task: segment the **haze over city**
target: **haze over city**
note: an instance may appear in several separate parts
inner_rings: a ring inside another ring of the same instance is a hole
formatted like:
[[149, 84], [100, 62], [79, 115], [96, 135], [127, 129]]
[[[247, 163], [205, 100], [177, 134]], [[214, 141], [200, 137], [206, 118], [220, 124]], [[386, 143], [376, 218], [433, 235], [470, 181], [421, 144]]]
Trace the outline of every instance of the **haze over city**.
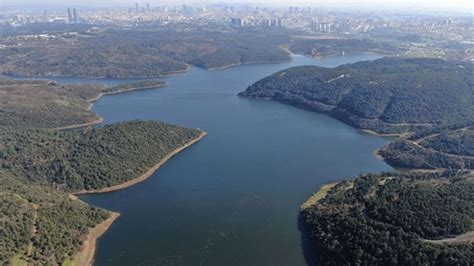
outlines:
[[[473, 13], [473, 5], [472, 1], [466, 0], [456, 0], [452, 1], [438, 0], [434, 1], [430, 0], [411, 1], [409, 0], [362, 0], [358, 1], [350, 0], [314, 0], [310, 1], [300, 0], [293, 1], [285, 0], [218, 0], [210, 0], [206, 1], [198, 0], [183, 0], [173, 1], [151, 0], [149, 1], [137, 1], [143, 3], [147, 2], [154, 5], [162, 5], [166, 4], [171, 5], [178, 4], [207, 4], [211, 3], [234, 4], [271, 5], [277, 6], [280, 5], [288, 6], [295, 5], [321, 7], [354, 8], [386, 10], [394, 9], [399, 10], [404, 10], [408, 12], [419, 11], [425, 11]], [[122, 0], [103, 0], [99, 1], [93, 0], [81, 0], [68, 3], [58, 0], [20, 0], [16, 1], [12, 0], [3, 0], [0, 4], [0, 6], [28, 6], [49, 5], [64, 6], [72, 4], [79, 6], [103, 6], [123, 6], [132, 5], [134, 1]]]

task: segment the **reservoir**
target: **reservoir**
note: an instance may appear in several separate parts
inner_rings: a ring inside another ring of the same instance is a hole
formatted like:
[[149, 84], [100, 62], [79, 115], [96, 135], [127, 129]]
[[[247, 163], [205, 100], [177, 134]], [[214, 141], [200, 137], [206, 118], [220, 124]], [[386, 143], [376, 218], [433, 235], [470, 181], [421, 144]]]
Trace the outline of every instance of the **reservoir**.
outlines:
[[[375, 54], [347, 54], [343, 56], [332, 56], [315, 59], [294, 55], [291, 63], [244, 65], [216, 71], [208, 71], [193, 67], [185, 74], [164, 78], [170, 85], [164, 88], [138, 91], [102, 97], [92, 108], [108, 123], [137, 119], [159, 120], [183, 126], [199, 128], [209, 133], [204, 139], [170, 160], [146, 181], [124, 190], [101, 194], [81, 196], [83, 201], [122, 214], [99, 241], [94, 265], [311, 265], [311, 259], [305, 252], [306, 244], [298, 218], [299, 206], [323, 184], [343, 180], [362, 173], [392, 170], [389, 166], [374, 156], [374, 151], [387, 143], [389, 139], [365, 134], [331, 117], [271, 101], [239, 98], [235, 95], [254, 82], [272, 73], [292, 66], [315, 65], [330, 67], [353, 62], [378, 58]], [[104, 82], [111, 85], [131, 81], [116, 79], [93, 80], [70, 78], [54, 78], [61, 82]]]

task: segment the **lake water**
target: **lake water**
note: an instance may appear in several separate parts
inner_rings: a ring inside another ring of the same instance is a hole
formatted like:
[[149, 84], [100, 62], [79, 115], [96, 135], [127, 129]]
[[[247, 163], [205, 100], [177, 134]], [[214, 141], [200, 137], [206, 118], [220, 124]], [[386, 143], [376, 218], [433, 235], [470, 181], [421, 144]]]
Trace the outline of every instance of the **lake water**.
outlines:
[[[373, 155], [373, 151], [385, 144], [389, 139], [364, 134], [328, 116], [270, 101], [239, 98], [235, 95], [257, 80], [284, 68], [302, 65], [317, 65], [331, 67], [356, 61], [376, 59], [376, 54], [353, 54], [315, 59], [295, 55], [291, 62], [278, 64], [245, 65], [212, 72], [193, 67], [187, 74], [166, 78], [170, 86], [161, 89], [140, 91], [104, 97], [94, 104], [93, 110], [104, 117], [106, 123], [135, 119], [159, 120], [185, 126], [201, 128], [209, 133], [203, 140], [174, 157], [148, 180], [125, 190], [104, 194], [81, 196], [84, 201], [122, 214], [98, 242], [95, 265], [311, 265], [311, 258], [303, 252], [307, 246], [298, 221], [299, 206], [323, 184], [343, 180], [361, 173], [383, 171], [392, 169]], [[113, 85], [127, 80], [93, 80], [69, 78], [55, 78], [63, 82], [103, 82]]]

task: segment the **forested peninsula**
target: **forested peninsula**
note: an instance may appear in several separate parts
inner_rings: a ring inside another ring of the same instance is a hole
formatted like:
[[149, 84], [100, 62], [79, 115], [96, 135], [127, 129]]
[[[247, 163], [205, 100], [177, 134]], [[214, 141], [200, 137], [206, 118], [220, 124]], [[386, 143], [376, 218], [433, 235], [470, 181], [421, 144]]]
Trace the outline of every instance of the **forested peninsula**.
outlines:
[[296, 67], [280, 71], [256, 82], [239, 95], [244, 97], [269, 99], [295, 105], [315, 111], [327, 113], [357, 128], [369, 130], [384, 134], [397, 134], [419, 130], [439, 125], [474, 121], [474, 93], [472, 80], [473, 64], [436, 59], [406, 58], [393, 57], [339, 66], [335, 68], [326, 68], [314, 66], [308, 66]]
[[279, 46], [289, 42], [291, 36], [286, 32], [233, 29], [206, 31], [190, 27], [185, 29], [158, 27], [158, 29], [136, 30], [108, 29], [102, 32], [86, 32], [85, 30], [75, 33], [64, 32], [55, 34], [53, 38], [46, 40], [25, 41], [21, 46], [9, 47], [0, 50], [0, 74], [12, 76], [70, 76], [93, 77], [159, 77], [183, 72], [187, 70], [189, 65], [210, 69], [222, 68], [234, 65], [261, 62], [273, 62], [290, 61], [291, 55]]
[[474, 125], [472, 124], [449, 126], [451, 127], [440, 127], [418, 132], [407, 137], [398, 139], [390, 143], [376, 152], [383, 157], [386, 162], [395, 167], [413, 169], [426, 169], [430, 170], [443, 169], [469, 169], [474, 170]]
[[358, 128], [372, 133], [393, 135], [399, 137], [376, 152], [388, 163], [394, 167], [430, 173], [404, 173], [400, 172], [362, 175], [354, 179], [324, 186], [301, 206], [301, 216], [312, 241], [311, 252], [319, 264], [326, 265], [470, 265], [474, 262], [474, 176], [470, 170], [474, 169], [474, 91], [472, 79], [473, 64], [432, 59], [391, 57], [372, 61], [343, 65], [332, 69], [312, 66], [296, 67], [280, 71], [253, 84], [238, 95], [250, 98], [269, 99], [328, 114]]
[[[105, 86], [87, 85], [65, 85], [50, 81], [34, 80], [25, 81], [2, 79], [0, 83], [0, 214], [0, 264], [19, 264], [23, 263], [56, 265], [65, 263], [79, 265], [90, 264], [93, 257], [96, 238], [102, 234], [118, 215], [86, 204], [76, 198], [73, 194], [109, 191], [122, 188], [144, 180], [148, 177], [173, 155], [196, 142], [205, 135], [204, 131], [152, 121], [131, 121], [94, 128], [88, 127], [70, 128], [91, 123], [99, 117], [90, 110], [90, 102], [107, 93]], [[112, 87], [111, 92], [120, 92], [139, 88], [164, 86], [164, 82], [153, 81]], [[63, 132], [57, 128], [69, 128]]]
[[435, 59], [389, 57], [376, 60], [345, 65], [334, 68], [325, 68], [313, 66], [296, 67], [280, 71], [258, 81], [239, 94], [243, 97], [269, 99], [328, 114], [364, 131], [401, 137], [376, 152], [390, 165], [401, 168], [434, 170], [439, 169], [474, 169], [473, 142], [474, 109], [473, 64]]
[[416, 174], [388, 173], [363, 175], [351, 180], [341, 182], [315, 195], [317, 198], [302, 206], [302, 217], [312, 241], [312, 252], [318, 262], [323, 265], [472, 265], [474, 261], [474, 174], [467, 172], [448, 172], [441, 174]]
[[57, 82], [46, 80], [17, 80], [5, 78], [0, 78], [0, 129], [5, 128], [23, 129], [32, 128], [67, 129], [80, 127], [97, 124], [102, 122], [102, 118], [95, 113], [91, 111], [92, 102], [97, 100], [104, 95], [120, 93], [137, 90], [161, 88], [168, 84], [161, 80], [153, 80], [128, 83], [110, 87], [102, 84], [58, 84]]

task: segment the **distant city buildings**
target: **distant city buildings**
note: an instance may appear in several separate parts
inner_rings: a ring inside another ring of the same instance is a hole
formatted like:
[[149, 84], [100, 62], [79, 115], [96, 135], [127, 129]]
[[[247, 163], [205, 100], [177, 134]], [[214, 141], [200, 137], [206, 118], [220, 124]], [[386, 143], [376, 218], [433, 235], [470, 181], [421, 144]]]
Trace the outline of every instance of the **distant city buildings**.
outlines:
[[344, 37], [375, 38], [397, 38], [415, 43], [417, 38], [426, 38], [462, 41], [474, 43], [472, 19], [459, 17], [426, 17], [403, 15], [404, 16], [354, 12], [339, 12], [311, 7], [292, 6], [283, 8], [240, 4], [231, 5], [217, 4], [208, 4], [162, 5], [152, 6], [145, 0], [141, 2], [132, 2], [129, 8], [90, 9], [85, 12], [73, 7], [61, 10], [53, 9], [49, 10], [31, 11], [12, 9], [0, 9], [0, 27], [5, 24], [12, 26], [19, 26], [34, 23], [54, 23], [75, 24], [86, 23], [98, 26], [105, 25], [113, 25], [121, 27], [137, 27], [143, 25], [165, 25], [175, 23], [183, 23], [182, 25], [204, 26], [208, 25], [212, 28], [218, 25], [224, 25], [236, 27], [286, 28], [292, 30], [297, 30], [299, 34], [318, 35], [340, 35]]
[[316, 32], [327, 33], [331, 33], [334, 24], [333, 23], [325, 22], [321, 22], [318, 20], [312, 20], [311, 23], [311, 31]]

